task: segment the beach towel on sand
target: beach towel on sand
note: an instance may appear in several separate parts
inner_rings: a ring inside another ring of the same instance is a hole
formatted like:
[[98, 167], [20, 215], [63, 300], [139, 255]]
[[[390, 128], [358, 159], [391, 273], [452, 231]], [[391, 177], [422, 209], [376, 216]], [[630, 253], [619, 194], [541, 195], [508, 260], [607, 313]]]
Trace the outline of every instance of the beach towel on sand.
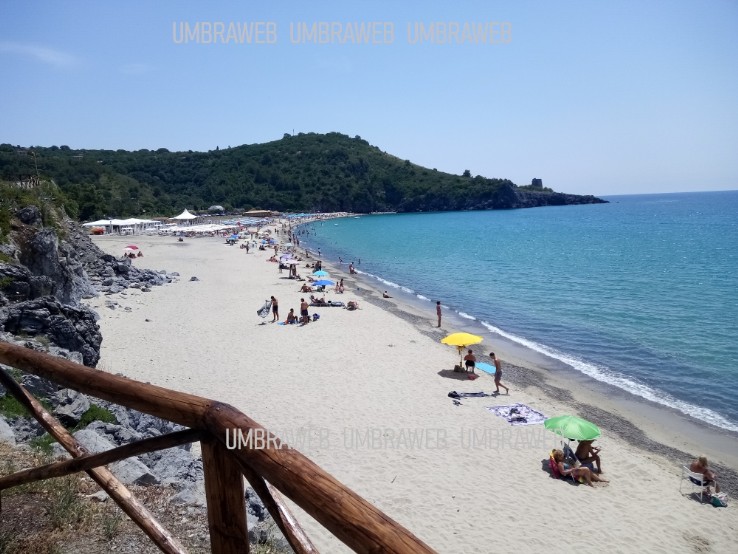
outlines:
[[482, 370], [483, 371], [489, 374], [494, 375], [496, 372], [496, 368], [493, 366], [487, 363], [483, 362], [477, 362], [476, 365], [476, 369]]
[[527, 425], [543, 423], [546, 418], [544, 415], [524, 404], [517, 403], [513, 405], [501, 406], [489, 406], [486, 409], [505, 419], [513, 425]]
[[265, 318], [268, 316], [271, 310], [271, 305], [272, 305], [271, 301], [266, 301], [264, 305], [259, 309], [258, 308], [257, 313], [260, 317]]
[[460, 393], [456, 391], [452, 391], [447, 395], [452, 398], [459, 398], [482, 397], [487, 397], [494, 395], [486, 393], [479, 391], [481, 392], [462, 392]]

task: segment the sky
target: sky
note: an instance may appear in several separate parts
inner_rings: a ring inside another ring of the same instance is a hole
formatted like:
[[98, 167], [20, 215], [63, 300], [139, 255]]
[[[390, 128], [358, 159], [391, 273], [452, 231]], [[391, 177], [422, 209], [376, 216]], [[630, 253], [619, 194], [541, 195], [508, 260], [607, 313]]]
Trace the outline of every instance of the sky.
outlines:
[[[738, 2], [734, 0], [620, 0], [616, 2], [530, 0], [410, 1], [214, 2], [165, 1], [4, 1], [0, 5], [0, 142], [24, 146], [69, 146], [76, 149], [158, 149], [203, 151], [273, 141], [287, 133], [336, 132], [360, 137], [394, 156], [446, 172], [509, 179], [521, 186], [539, 177], [545, 186], [561, 192], [604, 195], [738, 189]], [[358, 37], [357, 28], [372, 32]]]

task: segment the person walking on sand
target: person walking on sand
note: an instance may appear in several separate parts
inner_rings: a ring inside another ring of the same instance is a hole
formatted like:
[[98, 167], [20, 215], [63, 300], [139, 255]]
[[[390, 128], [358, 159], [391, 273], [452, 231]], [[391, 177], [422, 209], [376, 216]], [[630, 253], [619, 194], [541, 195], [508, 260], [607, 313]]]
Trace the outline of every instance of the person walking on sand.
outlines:
[[437, 323], [437, 327], [440, 328], [441, 326], [442, 313], [441, 302], [437, 300], [436, 305]]
[[495, 374], [494, 378], [496, 387], [496, 393], [500, 393], [499, 388], [501, 387], [505, 389], [507, 394], [509, 394], [509, 388], [501, 383], [502, 373], [501, 363], [496, 357], [494, 352], [490, 352], [490, 356], [495, 366]]
[[277, 299], [273, 296], [271, 296], [272, 308], [273, 318], [272, 322], [275, 322], [279, 320], [279, 316], [278, 303]]

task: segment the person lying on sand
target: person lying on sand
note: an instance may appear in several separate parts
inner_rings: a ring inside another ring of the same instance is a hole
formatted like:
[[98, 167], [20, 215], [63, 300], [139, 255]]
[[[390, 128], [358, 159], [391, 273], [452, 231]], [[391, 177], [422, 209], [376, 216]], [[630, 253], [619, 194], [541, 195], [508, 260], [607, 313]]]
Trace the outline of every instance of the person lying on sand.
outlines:
[[314, 295], [310, 295], [311, 302], [313, 305], [326, 306], [327, 302], [324, 297], [320, 298], [315, 297]]
[[351, 311], [359, 309], [359, 306], [357, 301], [352, 301], [354, 300], [347, 302], [346, 309], [347, 309]]
[[562, 476], [571, 476], [577, 480], [584, 479], [586, 484], [589, 486], [593, 486], [592, 482], [609, 482], [602, 478], [588, 468], [584, 467], [572, 467], [564, 461], [564, 452], [558, 449], [553, 452], [554, 459], [558, 466], [559, 472]]
[[307, 292], [314, 292], [314, 291], [311, 286], [310, 286], [306, 283], [301, 287], [300, 292], [306, 293]]

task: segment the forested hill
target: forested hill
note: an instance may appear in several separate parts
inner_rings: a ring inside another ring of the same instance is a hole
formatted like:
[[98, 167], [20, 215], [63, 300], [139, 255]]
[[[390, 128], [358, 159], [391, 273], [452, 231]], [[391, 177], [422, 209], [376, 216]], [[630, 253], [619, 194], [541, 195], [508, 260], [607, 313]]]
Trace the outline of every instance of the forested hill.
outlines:
[[129, 151], [119, 150], [73, 150], [66, 146], [24, 148], [5, 144], [0, 145], [0, 179], [12, 182], [27, 180], [34, 176], [55, 181], [63, 193], [66, 212], [82, 221], [110, 216], [170, 215], [183, 209], [205, 210], [212, 205], [222, 205], [228, 210], [268, 209], [282, 211], [349, 211], [354, 212], [391, 211], [406, 212], [481, 209], [503, 209], [537, 206], [604, 202], [592, 196], [567, 195], [540, 188], [518, 187], [507, 179], [472, 177], [469, 170], [458, 176], [422, 167], [384, 152], [357, 136], [353, 138], [337, 133], [321, 134], [299, 134], [271, 142], [203, 152], [171, 152], [166, 149]]

